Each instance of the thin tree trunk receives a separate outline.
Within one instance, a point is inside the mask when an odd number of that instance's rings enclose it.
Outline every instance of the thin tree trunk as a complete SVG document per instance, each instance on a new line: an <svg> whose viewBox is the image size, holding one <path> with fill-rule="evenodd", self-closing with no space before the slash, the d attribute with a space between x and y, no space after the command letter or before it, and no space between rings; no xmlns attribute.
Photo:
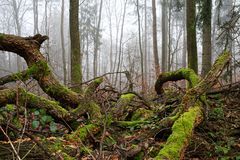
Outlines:
<svg viewBox="0 0 240 160"><path fill-rule="evenodd" d="M147 50L148 44L148 38L147 33L148 35L147 22L147 0L145 0L144 3L144 71L145 87L148 88L148 78L147 74L148 68L148 63L147 65L148 60L147 56L148 54Z"/></svg>
<svg viewBox="0 0 240 160"><path fill-rule="evenodd" d="M44 18L45 16L45 29L44 27L45 31L45 34L48 35L49 35L48 19L48 5L49 1L47 0L45 0L45 9L43 10L45 10L44 14L45 12ZM50 54L49 55L50 49L50 43L48 40L46 43L46 51L48 63L51 65Z"/></svg>
<svg viewBox="0 0 240 160"><path fill-rule="evenodd" d="M160 69L159 60L158 53L157 38L157 24L156 20L157 22L156 17L156 4L155 0L152 0L152 8L153 22L153 26L152 28L153 32L152 30L153 36L153 53L154 57L155 71L155 75L157 78L160 73Z"/></svg>
<svg viewBox="0 0 240 160"><path fill-rule="evenodd" d="M21 26L19 14L19 5L20 5L22 4L17 4L17 1L15 0L13 0L12 3L13 10L15 23L17 34L19 36L21 36ZM20 56L17 55L17 70L20 71L22 67L21 62L21 60ZM19 3L21 3L20 1Z"/></svg>
<svg viewBox="0 0 240 160"><path fill-rule="evenodd" d="M167 69L167 64L168 42L168 17L167 10L168 12L167 7L167 2L168 1L164 0L162 2L162 72L165 72Z"/></svg>
<svg viewBox="0 0 240 160"><path fill-rule="evenodd" d="M82 91L81 90L82 75L82 58L80 48L79 26L79 0L70 0L70 31L71 49L71 81L72 85L75 85L74 90L78 92Z"/></svg>
<svg viewBox="0 0 240 160"><path fill-rule="evenodd" d="M119 43L119 48L118 52L119 50L118 57L118 61L117 70L115 71L119 72L121 64L121 61L122 57L121 59L123 52L122 54L123 50L122 52L123 45L122 47L123 34L124 30L125 17L126 13L127 3L128 0L125 0L124 4L123 19L122 17L121 31ZM117 82L118 78L118 74L116 74L115 82ZM120 79L119 83L121 83L121 73L120 75ZM120 85L121 87L121 84Z"/></svg>
<svg viewBox="0 0 240 160"><path fill-rule="evenodd" d="M97 62L98 57L98 53L100 40L99 41L100 27L101 22L102 8L103 0L101 0L100 5L99 12L98 21L96 35L94 45L95 43L94 48L94 61L93 65L94 71L93 69L94 73L94 77L98 76L97 75L98 65L98 60Z"/></svg>
<svg viewBox="0 0 240 160"><path fill-rule="evenodd" d="M186 68L187 66L187 60L186 62L187 58L186 60L187 54L187 48L186 33L186 0L184 0L183 15L183 43L182 58L182 67Z"/></svg>
<svg viewBox="0 0 240 160"><path fill-rule="evenodd" d="M140 19L139 4L139 0L137 0L137 8L138 24L138 32L139 44L139 48L141 60L141 80L142 92L144 92L146 90L145 87L144 70L144 66L143 57L142 45L141 38L141 24Z"/></svg>
<svg viewBox="0 0 240 160"><path fill-rule="evenodd" d="M86 68L87 72L87 80L89 80L89 64L90 66L89 59L89 35L87 32L87 38L86 36L87 40L87 44L86 55L86 67L87 69Z"/></svg>
<svg viewBox="0 0 240 160"><path fill-rule="evenodd" d="M108 4L107 9L107 11L109 23L110 39L110 49L109 54L110 70L108 71L113 72L113 42L112 27L112 23L111 8L111 0L109 0L107 4ZM110 79L112 79L112 73L110 76Z"/></svg>
<svg viewBox="0 0 240 160"><path fill-rule="evenodd" d="M67 82L67 75L66 60L65 46L64 39L64 7L65 9L64 4L64 0L62 0L62 4L61 15L61 40L62 54L63 70L64 83L66 86Z"/></svg>
<svg viewBox="0 0 240 160"><path fill-rule="evenodd" d="M38 0L33 0L33 7L34 21L34 35L38 33L39 33L38 24Z"/></svg>

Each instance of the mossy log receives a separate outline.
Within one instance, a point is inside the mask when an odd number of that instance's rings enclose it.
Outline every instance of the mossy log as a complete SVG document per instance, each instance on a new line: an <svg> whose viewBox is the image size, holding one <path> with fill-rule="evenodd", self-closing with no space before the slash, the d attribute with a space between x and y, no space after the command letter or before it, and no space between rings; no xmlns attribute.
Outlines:
<svg viewBox="0 0 240 160"><path fill-rule="evenodd" d="M0 106L4 106L8 104L16 104L16 103L20 106L25 106L28 108L32 108L45 109L47 113L53 117L58 122L63 120L67 121L71 120L71 117L69 112L65 109L60 106L56 101L52 101L42 97L34 95L34 94L28 92L22 88L19 88L15 89L5 89L0 91Z"/></svg>
<svg viewBox="0 0 240 160"><path fill-rule="evenodd" d="M62 84L56 79L48 65L47 61L43 55L40 51L41 44L49 37L38 34L32 37L22 37L13 35L3 34L0 33L0 50L5 51L11 52L15 53L20 56L26 61L29 68L24 71L16 73L0 78L0 85L6 84L6 83L20 80L21 81L25 81L30 78L34 78L45 93L56 101L46 99L28 92L21 88L15 89L0 89L0 106L3 106L7 104L17 104L20 106L25 106L28 108L44 108L47 112L50 115L54 118L56 122L68 123L67 126L70 126L74 131L67 136L72 137L77 133L81 133L78 131L83 131L82 127L76 126L76 122L80 115L84 114L87 112L90 114L91 118L95 120L96 129L100 122L101 115L100 108L96 102L91 99L94 92L98 86L102 83L103 79L101 78L94 80L96 81L91 82L85 92L81 93L77 93L68 88ZM81 136L81 138L86 138L88 132L84 132L85 136Z"/></svg>
<svg viewBox="0 0 240 160"><path fill-rule="evenodd" d="M40 51L40 47L43 42L48 39L48 38L49 37L38 34L32 37L22 37L13 35L3 34L1 32L0 37L0 50L5 51L11 52L15 53L25 59L26 62L29 68L26 72L21 73L17 75L15 74L12 76L8 76L11 77L17 77L21 79L26 77L26 75L30 75L35 79L37 80L40 86L43 90L46 93L51 97L58 101L65 106L77 107L79 103L82 99L81 95L80 95L75 92L74 92L67 88L63 85L56 79L48 65L47 61ZM14 81L17 79L13 79Z"/></svg>
<svg viewBox="0 0 240 160"><path fill-rule="evenodd" d="M25 159L32 160L36 159L41 160L49 159L49 157L45 156L44 152L35 144L31 141L30 140L26 141L20 142L19 152L19 156L22 158L24 157ZM16 158L16 157L12 150L11 146L6 142L0 142L0 159L5 160L17 159ZM17 148L19 144L19 142L13 143L14 147Z"/></svg>
<svg viewBox="0 0 240 160"><path fill-rule="evenodd" d="M28 69L24 71L10 75L0 78L0 85L13 81L21 80L23 81L28 79L32 77L37 80L40 86L44 92L57 101L61 103L58 105L62 108L78 108L78 111L83 110L82 113L87 111L85 106L87 101L85 98L92 94L95 89L99 86L103 79L100 78L92 82L89 86L86 91L86 95L77 93L69 89L63 85L56 79L51 70L45 58L40 51L41 44L49 37L38 34L32 37L23 37L12 35L4 34L0 33L0 50L12 52L24 58L28 66ZM86 106L95 106L91 100L91 105ZM1 91L2 95L7 92ZM34 98L34 95L30 96ZM11 98L12 100L15 98ZM8 95L4 96L7 97Z"/></svg>
<svg viewBox="0 0 240 160"><path fill-rule="evenodd" d="M204 118L203 114L205 103L205 95L208 90L213 86L225 67L229 63L230 57L230 53L225 50L218 58L215 62L212 68L203 80L200 80L200 78L197 78L197 75L191 75L196 73L187 74L189 77L184 77L186 74L183 70L175 72L162 76L160 75L157 82L158 83L156 89L157 93L162 93L162 81L166 82L168 78L168 80L183 79L183 78L189 80L191 83L191 77L195 77L192 83L192 88L188 90L182 100L180 106L182 109L179 114L179 118L175 121L172 127L172 133L167 140L166 144L164 146L160 151L158 155L155 159L159 160L162 159L173 159L171 160L180 159L184 159L184 152L190 141L194 131L194 129L197 125L201 123ZM178 73L176 75L177 78L174 79L174 73ZM164 77L164 80L161 80L161 77ZM169 74L170 78L167 77Z"/></svg>

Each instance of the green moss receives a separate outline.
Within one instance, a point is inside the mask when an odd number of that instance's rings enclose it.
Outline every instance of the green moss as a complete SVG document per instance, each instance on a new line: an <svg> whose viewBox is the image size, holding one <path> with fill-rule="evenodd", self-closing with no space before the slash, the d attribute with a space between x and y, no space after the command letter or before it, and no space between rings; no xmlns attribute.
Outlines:
<svg viewBox="0 0 240 160"><path fill-rule="evenodd" d="M26 75L30 75L43 76L43 75L45 76L49 74L51 72L49 67L46 61L39 61L34 64L35 65L30 66L28 70L27 71Z"/></svg>
<svg viewBox="0 0 240 160"><path fill-rule="evenodd" d="M95 120L99 120L102 116L101 114L101 110L99 106L96 102L92 101L87 101L89 102L84 102L80 104L79 105L78 107L72 110L72 112L74 115L78 115L82 114L86 112L88 112L91 117L91 119Z"/></svg>
<svg viewBox="0 0 240 160"><path fill-rule="evenodd" d="M80 152L84 154L89 154L93 152L90 148L84 146L80 148Z"/></svg>
<svg viewBox="0 0 240 160"><path fill-rule="evenodd" d="M61 154L63 155L64 160L76 160L76 158L72 157L66 153L62 152Z"/></svg>
<svg viewBox="0 0 240 160"><path fill-rule="evenodd" d="M98 85L99 85L103 82L103 78L101 77L102 78L98 78L94 80L94 83Z"/></svg>
<svg viewBox="0 0 240 160"><path fill-rule="evenodd" d="M0 34L0 41L2 41L4 39L5 35L1 33Z"/></svg>
<svg viewBox="0 0 240 160"><path fill-rule="evenodd" d="M64 146L60 138L58 138L54 141L55 142L51 144L50 147L50 151L55 152L62 151L64 148ZM45 141L47 142L45 143L49 143L47 139Z"/></svg>
<svg viewBox="0 0 240 160"><path fill-rule="evenodd" d="M104 140L104 144L108 146L111 146L117 144L116 140L112 137L110 136L106 137Z"/></svg>
<svg viewBox="0 0 240 160"><path fill-rule="evenodd" d="M143 121L139 120L141 121L117 121L116 124L121 127L136 127L143 124L148 124L151 122L149 121Z"/></svg>
<svg viewBox="0 0 240 160"><path fill-rule="evenodd" d="M28 107L33 108L45 109L48 113L55 115L57 115L57 117L60 117L64 118L68 116L69 116L69 112L65 109L60 106L59 103L55 101L51 101L39 96L37 96L31 93L27 92L23 89L19 90L19 91L21 95L19 100L21 101L19 102L25 104L23 103L27 102Z"/></svg>
<svg viewBox="0 0 240 160"><path fill-rule="evenodd" d="M80 142L84 140L89 134L89 132L93 132L97 127L97 125L93 124L87 124L89 125L81 126L75 131L70 134L66 135L66 139L70 140L68 141L76 142Z"/></svg>
<svg viewBox="0 0 240 160"><path fill-rule="evenodd" d="M88 98L88 95L90 97L99 85L103 82L103 78L98 78L96 79L90 83L86 89L85 89L84 93L86 98Z"/></svg>
<svg viewBox="0 0 240 160"><path fill-rule="evenodd" d="M144 152L141 152L137 154L134 158L134 160L141 160L145 158L143 158L144 156Z"/></svg>
<svg viewBox="0 0 240 160"><path fill-rule="evenodd" d="M127 94L125 94L121 95L120 100L122 99L123 100L128 102L132 101L132 100L135 96L135 94L129 93Z"/></svg>
<svg viewBox="0 0 240 160"><path fill-rule="evenodd" d="M142 108L140 108L136 110L133 115L131 119L132 121L141 120L146 120L150 118L154 115L153 111Z"/></svg>
<svg viewBox="0 0 240 160"><path fill-rule="evenodd" d="M187 79L189 83L189 87L191 88L198 84L200 80L198 76L194 71L195 70L193 70L189 68L183 68L179 70L185 79Z"/></svg>
<svg viewBox="0 0 240 160"><path fill-rule="evenodd" d="M223 65L224 64L226 60L230 58L230 52L228 51L224 51L216 60L214 64L215 65L219 66L217 65Z"/></svg>
<svg viewBox="0 0 240 160"><path fill-rule="evenodd" d="M164 159L172 159L170 160L180 159L180 155L183 148L187 142L188 138L191 136L194 126L194 124L197 119L199 115L199 113L202 113L200 108L199 105L194 106L196 107L189 108L189 111L184 113L183 115L179 117L179 118L174 124L172 128L172 134L171 134L163 148L164 149L161 149L158 155L155 159L157 160Z"/></svg>

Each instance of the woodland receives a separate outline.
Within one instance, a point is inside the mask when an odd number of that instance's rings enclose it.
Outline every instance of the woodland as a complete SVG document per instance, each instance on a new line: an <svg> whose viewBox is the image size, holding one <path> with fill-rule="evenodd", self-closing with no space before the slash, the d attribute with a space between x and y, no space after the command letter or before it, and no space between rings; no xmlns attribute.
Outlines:
<svg viewBox="0 0 240 160"><path fill-rule="evenodd" d="M240 0L83 0L0 0L0 156L0 160L43 160L47 159L58 160L166 160L216 160L240 159L240 103L239 99L240 93Z"/></svg>

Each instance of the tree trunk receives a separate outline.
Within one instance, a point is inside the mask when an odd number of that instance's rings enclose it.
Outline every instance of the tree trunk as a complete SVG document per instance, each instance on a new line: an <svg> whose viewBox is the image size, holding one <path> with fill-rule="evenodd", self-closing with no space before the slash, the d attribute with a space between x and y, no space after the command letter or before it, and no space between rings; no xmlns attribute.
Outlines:
<svg viewBox="0 0 240 160"><path fill-rule="evenodd" d="M184 1L183 14L183 43L182 58L182 67L186 68L187 66L187 57L186 59L187 55L187 48L186 33L186 0Z"/></svg>
<svg viewBox="0 0 240 160"><path fill-rule="evenodd" d="M95 78L97 76L98 68L98 60L97 62L98 57L98 53L100 41L99 38L100 40L99 36L100 38L99 34L100 36L100 26L101 22L102 8L103 0L101 0L100 4L99 13L97 26L96 30L96 34L94 38L95 39L94 42L94 56L93 65L94 71L93 69L94 75Z"/></svg>
<svg viewBox="0 0 240 160"><path fill-rule="evenodd" d="M188 67L194 70L197 75L198 73L198 56L197 51L196 34L196 17L195 19L196 13L196 5L195 0L187 0L187 23L187 43L188 61Z"/></svg>
<svg viewBox="0 0 240 160"><path fill-rule="evenodd" d="M34 35L38 33L39 33L38 24L38 0L33 0L33 8L34 22Z"/></svg>
<svg viewBox="0 0 240 160"><path fill-rule="evenodd" d="M159 60L158 52L157 39L157 25L156 10L156 4L155 0L152 0L152 7L153 23L152 31L153 37L153 53L154 57L155 71L155 75L157 78L160 73L160 69Z"/></svg>
<svg viewBox="0 0 240 160"><path fill-rule="evenodd" d="M211 68L212 47L211 44L211 20L212 0L205 0L201 3L203 3L202 15L203 21L203 39L202 56L202 76L204 76L208 73Z"/></svg>
<svg viewBox="0 0 240 160"><path fill-rule="evenodd" d="M79 11L79 0L70 0L70 15L69 13L70 19L69 17L70 23L70 32L71 50L71 82L73 86L74 84L74 90L78 92L82 91L81 90L82 75L82 57L80 49L79 24L79 15L78 17Z"/></svg>
<svg viewBox="0 0 240 160"><path fill-rule="evenodd" d="M63 70L64 83L66 86L67 82L67 75L66 60L66 54L65 49L64 34L64 0L62 0L61 16L61 30L60 28L61 32L61 40L62 54Z"/></svg>
<svg viewBox="0 0 240 160"><path fill-rule="evenodd" d="M162 3L162 72L168 71L167 70L167 65L168 49L168 8L167 10L168 6L167 3L169 3L165 0L163 0Z"/></svg>
<svg viewBox="0 0 240 160"><path fill-rule="evenodd" d="M137 0L137 9L138 25L138 38L139 48L141 60L141 65L140 63L141 69L141 82L142 92L146 91L145 90L145 85L144 70L144 64L143 57L144 59L143 54L142 46L141 29L140 17L139 4L139 0Z"/></svg>

